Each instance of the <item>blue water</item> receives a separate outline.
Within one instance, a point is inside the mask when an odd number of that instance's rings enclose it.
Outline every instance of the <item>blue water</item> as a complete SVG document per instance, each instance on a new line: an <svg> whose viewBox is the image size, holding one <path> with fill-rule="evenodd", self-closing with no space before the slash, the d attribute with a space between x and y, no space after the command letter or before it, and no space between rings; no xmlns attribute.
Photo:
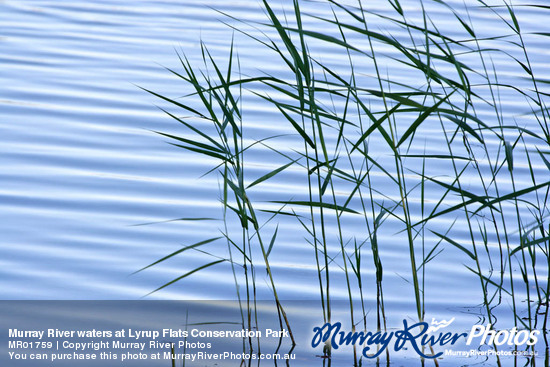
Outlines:
<svg viewBox="0 0 550 367"><path fill-rule="evenodd" d="M155 107L164 103L138 87L177 97L189 92L184 83L164 68L181 69L175 50L184 53L193 65L201 62L200 41L204 42L216 59L226 60L233 35L244 75L259 71L282 76L287 67L248 38L230 29L224 22L260 34L222 15L218 10L245 21L267 21L258 1L145 1L134 2L99 0L80 2L9 0L0 2L0 202L0 299L139 299L170 280L217 258L194 250L134 275L130 274L181 247L221 234L219 178L214 174L200 177L212 168L213 162L172 146L152 131L179 132L177 124ZM482 314L480 280L463 266L470 263L463 253L449 246L427 268L425 299L428 313L441 318L462 317L475 323ZM317 300L319 291L312 247L305 241L300 223L284 220L270 259L280 298ZM401 235L390 231L381 234L385 300L388 317L415 317L407 244ZM206 269L172 286L147 296L148 299L236 299L236 288L229 263ZM268 105L247 95L248 130L252 139L293 132L291 128L275 122L277 113ZM305 196L302 177L290 169L285 181L268 182L256 198ZM502 90L501 101L504 116L515 117L520 125L536 129L536 120L523 114L530 110L526 102ZM550 79L548 44L526 36L532 64L541 78ZM502 25L493 14L467 3L478 35L493 35L502 31ZM545 12L519 7L523 32L547 32ZM502 77L520 88L531 86L517 67L500 54L493 55ZM465 37L463 32L456 33L444 8L427 1L426 6L441 31L451 37ZM284 161L270 162L269 152L259 150L251 159L250 174L256 178ZM364 271L368 308L375 312L374 270L367 250ZM315 48L316 56L336 69L346 70L341 58L322 46ZM334 264L334 299L348 297L338 259ZM264 269L258 267L258 298L271 299L271 293ZM421 25L422 20L417 1L402 1L405 12ZM304 11L330 17L329 8L316 2L304 2ZM215 217L217 221L181 221L147 225L140 224L184 217ZM416 79L398 66L392 68L392 76L407 84ZM204 249L227 257L227 245L221 241ZM520 161L515 174L529 184L527 165ZM277 140L289 153L297 142L295 136ZM534 169L540 177L548 177L546 167L538 160ZM437 153L436 140L427 133L425 146ZM323 30L324 24L308 19L309 29ZM503 307L501 318L511 323L509 308ZM543 286L549 277L543 266L540 281ZM449 219L440 219L441 232L450 225ZM465 14L462 2L448 2ZM392 34L397 37L407 36L397 27ZM335 240L330 249L337 255L339 245ZM275 2L277 11L290 4ZM491 111L478 110L478 116L491 115ZM506 42L494 43L507 52ZM458 239L467 238L467 233L456 233ZM364 231L359 222L353 231ZM333 228L329 234L334 240L337 234Z"/></svg>

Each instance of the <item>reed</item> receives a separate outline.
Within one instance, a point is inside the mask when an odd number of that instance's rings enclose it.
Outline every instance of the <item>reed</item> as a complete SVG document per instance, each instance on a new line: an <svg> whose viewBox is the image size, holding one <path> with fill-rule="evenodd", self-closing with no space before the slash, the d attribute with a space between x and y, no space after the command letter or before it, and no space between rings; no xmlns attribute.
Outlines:
<svg viewBox="0 0 550 367"><path fill-rule="evenodd" d="M181 136L159 132L176 146L217 161L210 172L219 176L224 225L221 238L212 238L180 250L150 265L213 241L226 240L229 256L224 255L162 286L157 291L197 271L226 261L231 264L238 291L240 279L244 279L246 293L237 293L246 305L242 323L257 324L253 317L259 262L265 269L282 326L290 329L269 257L277 248L277 234L289 217L303 228L304 243L312 248L323 318L330 322L334 287L345 287L351 326L367 329L369 299L376 303L376 329L385 329L387 316L384 299L384 255L388 234L405 243L403 259L408 261L410 293L416 318L423 321L430 305L426 304L427 280L436 275L429 267L445 251L458 251L465 270L477 279L483 315L494 327L498 322L494 312L511 304L514 327L547 330L550 263L550 229L548 203L550 191L550 114L546 105L548 80L536 76L525 38L547 40L550 33L523 33L519 13L505 1L497 7L478 0L476 11L483 11L503 23L503 34L483 35L470 17L470 7L455 9L438 0L429 2L455 22L458 39L441 32L424 2L417 3L420 13L411 14L396 0L387 0L387 10L378 12L333 1L318 6L329 6L332 18L305 14L296 0L285 14L275 11L271 2L263 0L267 23L245 25L272 31L273 37L243 30L243 24L232 28L272 54L285 67L278 75L259 73L248 77L233 67L236 59L232 43L225 72L202 44L203 70L193 65L183 56L179 56L183 71L169 70L191 90L183 101L148 90L192 118L179 117L178 112L165 112L186 130ZM250 142L242 99L244 89L278 114L301 142L301 148L288 153L276 135ZM286 175L290 171L299 176L304 189L297 195L257 200L255 195L265 183ZM270 152L281 165L254 178L248 171L249 156L254 149ZM495 57L507 59L531 86L517 87L502 75ZM523 115L510 113L501 100L510 97L523 99L529 108ZM336 66L314 56L312 49L329 51L340 56L343 63ZM324 24L324 33L307 29L305 18ZM373 21L401 31L390 35L372 27ZM392 74L394 68L408 76L407 82ZM374 285L364 283L368 273L374 274ZM201 128L204 121L211 124L212 135ZM536 123L519 123L517 117L528 118ZM527 5L541 11L550 11L546 6ZM231 228L239 227L241 234L237 239ZM361 358L355 355L355 365L362 364Z"/></svg>

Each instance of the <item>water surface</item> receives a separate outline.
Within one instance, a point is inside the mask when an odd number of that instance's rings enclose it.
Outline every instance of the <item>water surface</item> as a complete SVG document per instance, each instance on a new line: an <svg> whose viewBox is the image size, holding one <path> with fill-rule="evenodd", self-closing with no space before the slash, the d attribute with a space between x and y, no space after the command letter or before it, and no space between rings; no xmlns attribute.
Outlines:
<svg viewBox="0 0 550 367"><path fill-rule="evenodd" d="M151 131L178 132L176 124L154 106L163 103L138 87L142 87L176 97L189 92L186 86L163 67L180 68L175 49L185 54L192 63L199 65L201 39L217 59L226 60L233 34L244 74L260 70L276 75L285 75L285 65L260 51L257 43L231 30L222 20L240 26L213 9L250 21L266 21L258 1L227 2L223 1L90 1L74 3L50 1L6 1L0 2L0 137L0 201L2 209L0 224L0 283L3 299L139 299L171 279L214 259L193 250L134 276L130 274L184 245L188 245L219 234L220 222L174 222L141 226L135 225L184 217L221 217L217 175L202 176L214 163L166 144L166 140ZM429 314L442 318L463 316L474 324L481 315L479 279L463 267L468 260L456 249L446 248L428 268L425 297ZM318 299L318 287L312 247L304 241L299 222L285 221L270 261L282 299ZM386 312L397 317L414 317L414 298L409 281L408 249L402 238L387 231L381 256L384 264ZM207 269L174 285L146 297L153 299L235 299L236 291L228 263ZM292 132L291 128L273 122L277 113L257 99L248 98L249 134L253 139ZM257 197L301 195L304 183L290 172L286 182L269 185ZM548 79L547 45L534 41L529 44L534 69ZM536 123L521 114L530 108L503 91L502 102L506 116L521 116L521 126ZM503 25L487 12L473 9L469 14L475 24L483 24L478 33L494 34ZM543 31L544 14L531 9L519 9L530 24L522 24L524 32ZM513 79L518 87L529 85L507 61L494 56L504 78ZM432 17L450 37L459 37L443 18L450 15L428 2ZM374 310L374 270L365 266L365 282L369 285L367 306ZM260 153L251 162L252 174L274 166ZM272 298L261 268L258 273L258 298ZM306 12L328 16L329 8L311 1L303 4ZM344 66L339 58L320 48L317 56L336 68ZM412 76L393 68L394 75L404 83L412 82ZM405 10L412 14L419 9L417 2L403 2ZM290 151L296 140L292 136L278 139ZM346 299L344 286L333 290L334 299ZM219 242L209 248L225 254L226 244ZM309 19L310 29L322 30L324 25ZM335 284L343 284L343 274L334 271ZM425 145L436 149L429 135ZM448 2L463 10L461 2ZM441 219L441 229L450 224ZM404 36L395 28L394 36ZM544 173L544 165L535 168ZM491 112L477 111L480 116Z"/></svg>

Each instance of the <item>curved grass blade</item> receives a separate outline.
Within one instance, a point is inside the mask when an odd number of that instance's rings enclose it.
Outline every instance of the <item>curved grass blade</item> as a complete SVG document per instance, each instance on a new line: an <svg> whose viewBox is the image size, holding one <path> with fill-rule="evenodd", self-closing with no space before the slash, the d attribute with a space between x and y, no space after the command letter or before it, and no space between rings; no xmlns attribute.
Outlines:
<svg viewBox="0 0 550 367"><path fill-rule="evenodd" d="M535 240L529 241L523 243L519 246L513 249L510 253L510 255L512 255L519 251L523 249L528 248L535 245L549 241L550 241L550 236L548 236L546 237L540 238Z"/></svg>
<svg viewBox="0 0 550 367"><path fill-rule="evenodd" d="M513 149L509 141L504 141L505 153L506 160L508 165L508 169L511 173L513 170Z"/></svg>
<svg viewBox="0 0 550 367"><path fill-rule="evenodd" d="M354 210L344 207L333 204L323 202L301 201L270 201L270 202L282 204L295 205L306 206L311 207L324 208L345 212L356 214L360 214L360 213Z"/></svg>
<svg viewBox="0 0 550 367"><path fill-rule="evenodd" d="M202 137L209 141L220 149L224 151L224 147L221 145L211 137L193 126L182 119L174 115L162 108L159 109L161 110L171 117L185 126Z"/></svg>
<svg viewBox="0 0 550 367"><path fill-rule="evenodd" d="M491 284L497 288L497 289L501 290L510 296L514 296L512 294L501 285L498 284L484 275L479 273L479 272L465 265L465 267L475 274L479 277L486 281L487 283Z"/></svg>
<svg viewBox="0 0 550 367"><path fill-rule="evenodd" d="M132 226L140 226L156 224L173 222L180 221L197 221L214 220L218 220L214 218L175 218L177 219L161 220L163 221L148 222L135 224L129 225Z"/></svg>
<svg viewBox="0 0 550 367"><path fill-rule="evenodd" d="M169 98L142 87L138 86L137 87L159 98L164 100L177 106L193 113L196 115L202 117L200 118L208 119L208 117L207 117L195 109L192 108L186 105Z"/></svg>
<svg viewBox="0 0 550 367"><path fill-rule="evenodd" d="M484 144L484 143L483 139L479 136L475 130L462 120L450 115L442 115L453 122L458 126L464 130L468 132L477 139L480 143Z"/></svg>
<svg viewBox="0 0 550 367"><path fill-rule="evenodd" d="M270 242L268 249L266 253L266 257L268 257L270 254L274 245L278 231L278 224L273 235Z"/></svg>
<svg viewBox="0 0 550 367"><path fill-rule="evenodd" d="M472 260L476 261L476 258L474 254L463 246L446 236L438 233L432 230L430 230L431 232L446 241L459 249L469 256Z"/></svg>
<svg viewBox="0 0 550 367"><path fill-rule="evenodd" d="M148 268L166 260L187 250L195 248L217 240L223 237L214 237L216 238L211 238L182 248L146 266L132 273L132 275L142 271Z"/></svg>
<svg viewBox="0 0 550 367"><path fill-rule="evenodd" d="M220 263L226 261L225 259L221 259L223 260L218 260L204 265L197 268L189 272L188 272L181 276L167 283L151 292L150 292L145 296L147 296L156 292L190 275L191 275L196 272L209 267Z"/></svg>
<svg viewBox="0 0 550 367"><path fill-rule="evenodd" d="M285 27L281 24L279 20L269 5L267 0L263 0L263 3L270 19L273 24L268 24L268 26L273 26L277 31L281 39L285 45L295 63L304 76L309 76L308 70L309 70L305 63L301 58L297 50L292 41L286 32Z"/></svg>
<svg viewBox="0 0 550 367"><path fill-rule="evenodd" d="M204 150L193 147L181 145L182 144L168 143L170 144L177 147L192 151L198 153L210 156L221 160L225 162L226 161L231 163L232 161L230 160L226 157L222 155L212 152L213 151Z"/></svg>
<svg viewBox="0 0 550 367"><path fill-rule="evenodd" d="M519 197L530 192L535 191L543 187L548 186L550 185L550 181L547 181L547 182L520 190L499 197L489 201L486 203L481 207L474 212L474 214L486 207L504 201L511 199L514 199Z"/></svg>
<svg viewBox="0 0 550 367"><path fill-rule="evenodd" d="M438 107L450 97L456 90L455 90L439 101L431 107L424 110L416 120L411 124L407 130L402 136L397 144L397 148L413 133L414 133L422 122L435 111L436 111Z"/></svg>
<svg viewBox="0 0 550 367"><path fill-rule="evenodd" d="M545 152L541 152L537 147L537 151L545 164L549 171L550 171L550 161L548 161L544 155L545 154L549 154L548 152L544 153Z"/></svg>
<svg viewBox="0 0 550 367"><path fill-rule="evenodd" d="M295 163L298 159L297 159L276 169L261 177L256 180L246 187L250 188L262 182L267 180L281 172Z"/></svg>
<svg viewBox="0 0 550 367"><path fill-rule="evenodd" d="M156 131L152 130L152 132L154 132L158 134L172 139L177 140L190 145L193 145L201 149L218 153L224 154L228 153L224 150L219 148L214 147L210 145L193 140L188 139L169 134Z"/></svg>
<svg viewBox="0 0 550 367"><path fill-rule="evenodd" d="M315 149L315 145L313 141L312 140L297 122L284 111L281 106L277 105L277 107L280 111L285 117L292 125L295 129L298 132L311 148Z"/></svg>

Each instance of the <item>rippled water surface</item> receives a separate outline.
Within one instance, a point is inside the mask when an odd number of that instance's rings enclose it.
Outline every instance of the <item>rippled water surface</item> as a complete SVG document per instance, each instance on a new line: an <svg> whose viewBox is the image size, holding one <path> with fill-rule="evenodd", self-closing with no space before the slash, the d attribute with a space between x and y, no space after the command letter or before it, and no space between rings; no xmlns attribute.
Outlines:
<svg viewBox="0 0 550 367"><path fill-rule="evenodd" d="M2 299L138 299L177 276L216 259L195 250L137 274L130 274L179 248L219 234L220 221L172 222L139 226L135 225L185 217L221 217L220 193L216 174L202 175L211 169L214 162L174 147L152 131L177 132L176 123L154 106L166 104L138 87L177 97L189 92L182 82L163 67L181 70L175 49L185 54L193 65L201 63L201 39L215 58L226 61L233 35L243 74L254 74L258 69L276 76L287 68L253 41L223 23L242 26L219 12L247 21L267 21L258 1L136 1L97 0L84 2L8 0L0 2L0 202L0 282ZM463 267L468 260L455 248L446 248L427 269L425 297L430 314L451 318L466 312L475 324L480 301L479 279ZM304 239L303 228L295 221L287 221L281 229L270 259L281 299L317 299L319 291L312 247ZM415 316L407 243L390 232L384 234L381 254L384 265L385 298L388 314ZM207 269L147 297L165 299L235 299L237 293L229 264L223 264ZM288 126L276 122L272 108L251 97L246 113L251 139L293 132ZM285 199L303 194L303 183L289 173L287 181L268 184L256 197L260 200L276 193ZM491 15L474 7L469 14L481 34L509 33ZM549 78L547 45L534 40L529 44L533 67L544 78ZM534 9L522 10L524 32L543 31L547 20ZM504 115L519 116L530 108L503 92ZM442 17L450 15L427 1L433 19L447 35L459 37ZM367 285L367 307L375 306L374 272L369 263L364 269ZM319 48L315 55L337 69L346 65L328 49ZM256 176L271 165L260 150L251 160L251 171ZM517 87L530 85L495 55L504 79L517 76ZM313 2L304 2L304 12L330 17L329 7ZM258 296L269 300L271 295L263 269L259 269ZM403 2L405 11L422 21L417 2ZM415 78L395 67L391 75L406 84ZM297 140L279 137L279 143L290 153ZM225 256L227 245L221 242L206 248ZM333 289L333 297L345 300L347 293L344 287ZM521 127L537 123L530 117L520 117ZM310 29L323 30L323 24L308 19ZM341 272L335 267L335 284L344 284ZM435 150L430 137L426 135L426 147ZM441 219L442 232L450 224ZM460 10L464 4L451 2ZM539 173L547 167L538 164ZM398 28L393 35L402 37Z"/></svg>

